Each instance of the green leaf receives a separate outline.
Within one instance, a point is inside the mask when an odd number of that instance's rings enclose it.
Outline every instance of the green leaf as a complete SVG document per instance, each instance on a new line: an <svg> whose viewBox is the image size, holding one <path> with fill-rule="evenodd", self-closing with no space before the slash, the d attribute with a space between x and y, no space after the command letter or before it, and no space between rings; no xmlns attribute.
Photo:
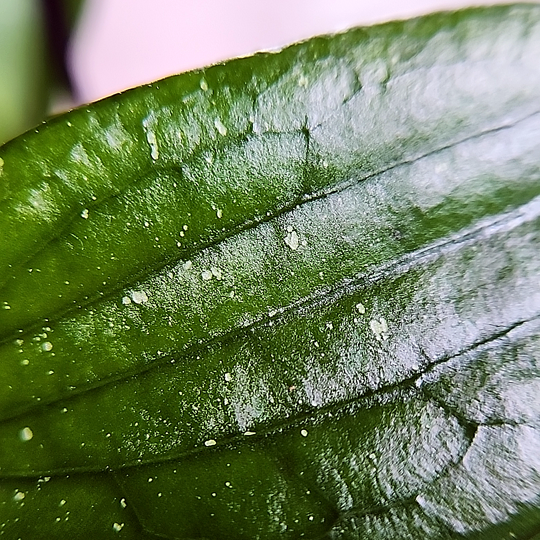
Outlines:
<svg viewBox="0 0 540 540"><path fill-rule="evenodd" d="M262 54L164 80L68 113L0 148L0 501L0 522L7 537L56 538L323 538L364 539L531 538L540 531L540 264L540 7L519 5L440 14L313 39L276 53Z"/></svg>

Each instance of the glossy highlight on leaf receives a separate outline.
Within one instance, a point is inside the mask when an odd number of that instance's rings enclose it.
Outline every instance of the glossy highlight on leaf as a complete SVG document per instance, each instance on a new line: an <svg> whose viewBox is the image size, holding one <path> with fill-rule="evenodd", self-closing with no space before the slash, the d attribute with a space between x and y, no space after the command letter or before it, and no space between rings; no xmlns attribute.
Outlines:
<svg viewBox="0 0 540 540"><path fill-rule="evenodd" d="M275 53L266 53L166 79L70 112L0 148L0 534L18 538L322 539L531 538L540 532L540 259L540 8L531 4L437 14L315 38Z"/></svg>

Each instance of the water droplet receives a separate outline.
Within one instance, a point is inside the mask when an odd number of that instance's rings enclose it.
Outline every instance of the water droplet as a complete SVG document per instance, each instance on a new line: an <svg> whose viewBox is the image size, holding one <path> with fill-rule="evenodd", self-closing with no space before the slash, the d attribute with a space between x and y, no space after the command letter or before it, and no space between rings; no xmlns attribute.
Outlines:
<svg viewBox="0 0 540 540"><path fill-rule="evenodd" d="M200 88L204 91L206 92L208 89L209 88L207 83L205 79L203 77L200 82Z"/></svg>
<svg viewBox="0 0 540 540"><path fill-rule="evenodd" d="M46 352L51 351L53 347L52 343L47 341L48 342L44 342L41 346L42 350Z"/></svg>
<svg viewBox="0 0 540 540"><path fill-rule="evenodd" d="M18 491L17 491L13 497L13 499L17 502L22 501L25 497L25 493Z"/></svg>
<svg viewBox="0 0 540 540"><path fill-rule="evenodd" d="M211 439L208 440L204 442L204 444L207 447L213 446L217 444L215 440Z"/></svg>
<svg viewBox="0 0 540 540"><path fill-rule="evenodd" d="M225 373L224 377L226 382L231 382L232 380L232 376L229 372Z"/></svg>
<svg viewBox="0 0 540 540"><path fill-rule="evenodd" d="M183 267L184 270L188 270L192 268L193 265L191 260L187 260L189 261L184 262Z"/></svg>
<svg viewBox="0 0 540 540"><path fill-rule="evenodd" d="M120 532L124 526L124 523L122 523L120 524L115 522L113 525L113 530L116 532Z"/></svg>
<svg viewBox="0 0 540 540"><path fill-rule="evenodd" d="M84 219L88 219L89 215L89 211L88 209L84 209L81 213L81 217Z"/></svg>
<svg viewBox="0 0 540 540"><path fill-rule="evenodd" d="M123 299L121 300L123 305L127 305L131 304L131 299L129 297L125 296L121 298Z"/></svg>
<svg viewBox="0 0 540 540"><path fill-rule="evenodd" d="M308 431L304 429L303 428L300 432L300 433L303 437L307 437L308 435Z"/></svg>
<svg viewBox="0 0 540 540"><path fill-rule="evenodd" d="M204 270L201 274L201 276L204 281L208 281L212 279L212 271L208 270Z"/></svg>

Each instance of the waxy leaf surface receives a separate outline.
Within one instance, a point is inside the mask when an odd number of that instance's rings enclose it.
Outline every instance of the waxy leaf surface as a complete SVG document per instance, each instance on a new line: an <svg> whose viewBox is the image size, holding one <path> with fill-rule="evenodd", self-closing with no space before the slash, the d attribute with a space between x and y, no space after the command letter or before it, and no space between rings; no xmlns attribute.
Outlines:
<svg viewBox="0 0 540 540"><path fill-rule="evenodd" d="M61 116L0 148L0 534L7 538L336 539L532 539L540 533L540 7L517 5L439 14L313 39L275 53L262 54L159 81Z"/></svg>

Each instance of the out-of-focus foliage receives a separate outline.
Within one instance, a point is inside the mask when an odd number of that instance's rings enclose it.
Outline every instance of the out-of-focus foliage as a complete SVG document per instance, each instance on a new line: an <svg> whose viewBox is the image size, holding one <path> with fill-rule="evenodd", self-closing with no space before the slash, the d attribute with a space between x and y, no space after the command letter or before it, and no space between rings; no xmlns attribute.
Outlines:
<svg viewBox="0 0 540 540"><path fill-rule="evenodd" d="M51 42L56 39L57 43L67 40L70 29L74 27L83 4L83 0L55 0L51 1L29 0L0 0L0 144L14 137L44 119L56 95L65 91L65 86L69 84L63 72L63 53L63 47L51 47Z"/></svg>
<svg viewBox="0 0 540 540"><path fill-rule="evenodd" d="M30 127L44 116L48 102L48 55L46 47L44 20L41 6L37 0L26 0L20 1L0 0L0 144Z"/></svg>

